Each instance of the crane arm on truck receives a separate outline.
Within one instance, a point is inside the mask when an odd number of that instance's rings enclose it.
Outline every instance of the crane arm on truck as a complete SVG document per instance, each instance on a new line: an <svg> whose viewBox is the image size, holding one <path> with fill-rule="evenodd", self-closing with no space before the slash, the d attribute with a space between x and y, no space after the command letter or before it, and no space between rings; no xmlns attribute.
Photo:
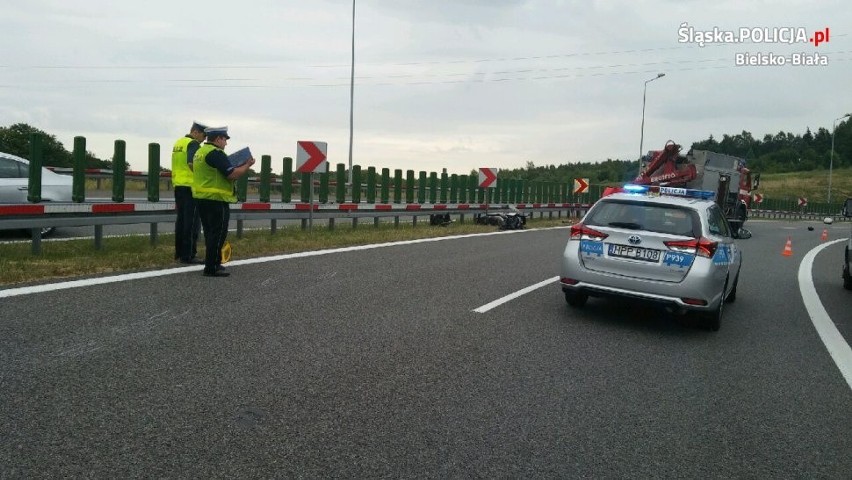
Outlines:
<svg viewBox="0 0 852 480"><path fill-rule="evenodd" d="M653 156L648 164L639 174L632 183L647 185L661 185L680 186L696 178L697 172L695 165L685 162L679 162L679 153L682 147L670 140L666 144L663 150L653 152Z"/></svg>

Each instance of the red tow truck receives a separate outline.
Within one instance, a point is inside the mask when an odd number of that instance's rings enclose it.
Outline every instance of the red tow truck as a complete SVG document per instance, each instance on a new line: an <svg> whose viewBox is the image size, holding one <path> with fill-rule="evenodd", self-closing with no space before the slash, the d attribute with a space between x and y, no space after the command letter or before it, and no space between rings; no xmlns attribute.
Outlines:
<svg viewBox="0 0 852 480"><path fill-rule="evenodd" d="M676 187L715 192L716 201L723 209L734 232L739 232L747 218L752 199L752 192L759 187L759 174L754 174L747 168L745 159L703 150L691 150L685 155L681 155L681 146L670 140L662 150L650 152L650 158L631 184Z"/></svg>

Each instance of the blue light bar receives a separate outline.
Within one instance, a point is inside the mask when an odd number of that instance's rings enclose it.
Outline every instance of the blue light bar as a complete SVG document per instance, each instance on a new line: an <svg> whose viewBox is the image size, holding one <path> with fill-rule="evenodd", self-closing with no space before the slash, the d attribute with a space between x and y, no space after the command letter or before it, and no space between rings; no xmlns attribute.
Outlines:
<svg viewBox="0 0 852 480"><path fill-rule="evenodd" d="M650 188L646 185L642 185L626 184L621 188L628 193L640 194L649 192Z"/></svg>

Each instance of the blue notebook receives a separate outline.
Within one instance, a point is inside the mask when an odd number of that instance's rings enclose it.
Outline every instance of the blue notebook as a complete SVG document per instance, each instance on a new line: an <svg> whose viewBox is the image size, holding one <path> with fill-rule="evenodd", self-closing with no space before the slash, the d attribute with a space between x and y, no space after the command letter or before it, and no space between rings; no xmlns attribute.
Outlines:
<svg viewBox="0 0 852 480"><path fill-rule="evenodd" d="M232 166L236 168L246 163L249 159L253 158L252 154L249 147L245 147L229 155L228 156L229 161Z"/></svg>

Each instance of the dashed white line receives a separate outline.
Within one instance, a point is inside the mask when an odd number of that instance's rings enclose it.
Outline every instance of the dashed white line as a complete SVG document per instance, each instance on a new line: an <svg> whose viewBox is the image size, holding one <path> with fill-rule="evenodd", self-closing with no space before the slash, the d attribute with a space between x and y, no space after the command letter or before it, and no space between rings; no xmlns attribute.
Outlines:
<svg viewBox="0 0 852 480"><path fill-rule="evenodd" d="M473 310L475 312L480 313L484 313L496 307L532 291L555 282L560 278L556 276L543 281L527 287L505 296Z"/></svg>

